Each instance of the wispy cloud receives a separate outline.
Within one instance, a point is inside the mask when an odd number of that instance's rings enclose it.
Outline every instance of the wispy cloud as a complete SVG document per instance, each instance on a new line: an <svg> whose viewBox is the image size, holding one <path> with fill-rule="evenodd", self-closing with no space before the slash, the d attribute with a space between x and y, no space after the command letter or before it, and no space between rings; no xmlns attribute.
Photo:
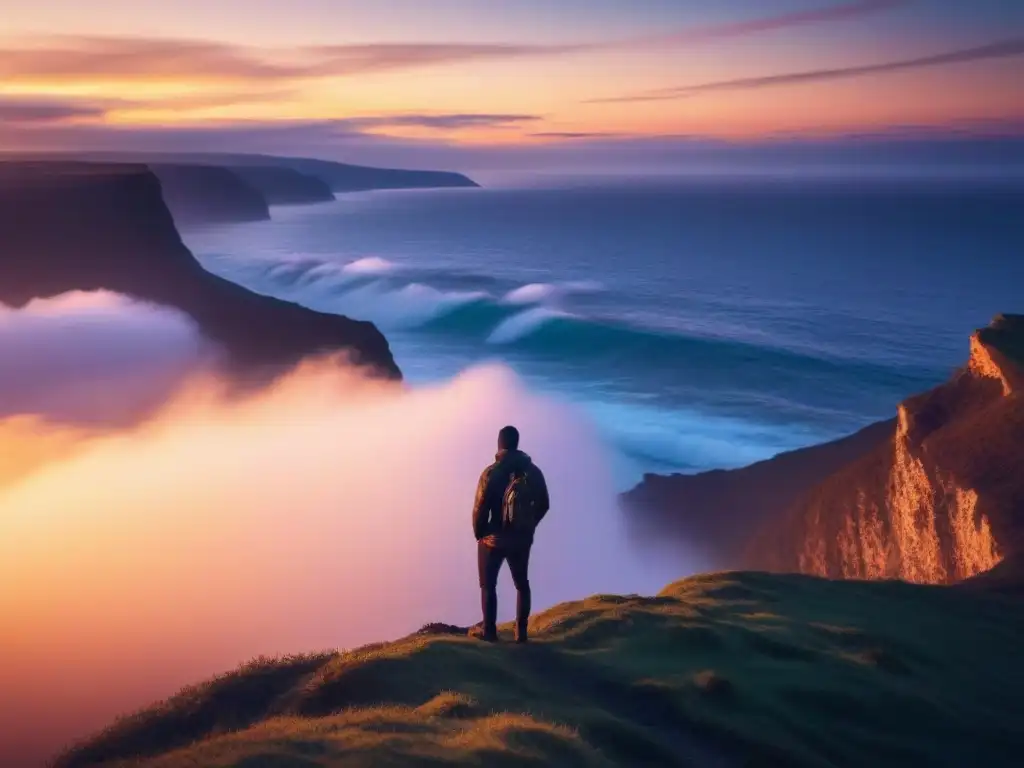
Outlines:
<svg viewBox="0 0 1024 768"><path fill-rule="evenodd" d="M103 117L109 110L109 106L103 103L72 100L14 97L0 97L0 124L48 124L65 122L84 118L93 119Z"/></svg>
<svg viewBox="0 0 1024 768"><path fill-rule="evenodd" d="M550 139L561 140L594 140L617 139L626 137L632 134L615 133L611 132L582 132L560 131L543 131L528 134L532 138Z"/></svg>
<svg viewBox="0 0 1024 768"><path fill-rule="evenodd" d="M828 5L797 12L764 16L749 20L675 30L663 34L571 44L529 44L498 42L425 42L324 45L278 49L241 46L210 40L134 37L57 35L0 43L0 78L24 83L53 82L186 80L195 82L296 81L498 59L551 56L662 45L680 46L754 34L815 23L835 22L882 11L904 4L908 0L858 0L837 5Z"/></svg>
<svg viewBox="0 0 1024 768"><path fill-rule="evenodd" d="M1024 38L1012 38L980 46L951 51L924 57L857 66L837 68L830 68L709 82L644 93L592 100L587 103L651 101L685 98L712 92L759 89L772 87L825 81L896 72L1024 55Z"/></svg>
<svg viewBox="0 0 1024 768"><path fill-rule="evenodd" d="M304 71L300 66L269 60L258 52L223 43L197 40L161 38L60 35L36 38L0 47L0 77L23 82L40 81L153 80L162 79L227 80L280 79L296 77Z"/></svg>
<svg viewBox="0 0 1024 768"><path fill-rule="evenodd" d="M618 45L674 44L678 45L702 43L722 39L747 36L812 24L843 21L894 9L908 4L911 0L856 0L842 4L818 7L799 11L729 23L709 25L675 31L665 34L622 41Z"/></svg>
<svg viewBox="0 0 1024 768"><path fill-rule="evenodd" d="M417 127L438 130L458 130L474 128L497 128L512 127L542 119L541 115L520 114L456 113L454 114L404 114L373 116L346 119L338 122L357 129L366 129L396 127Z"/></svg>

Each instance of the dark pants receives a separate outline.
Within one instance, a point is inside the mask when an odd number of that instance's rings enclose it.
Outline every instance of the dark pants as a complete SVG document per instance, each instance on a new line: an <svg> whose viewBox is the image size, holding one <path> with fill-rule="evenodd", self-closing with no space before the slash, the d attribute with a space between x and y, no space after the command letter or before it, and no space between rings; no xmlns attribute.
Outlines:
<svg viewBox="0 0 1024 768"><path fill-rule="evenodd" d="M483 629L485 634L492 635L496 633L497 606L497 580L502 564L507 561L517 593L516 636L525 639L527 630L527 624L531 608L531 593L528 578L528 569L530 552L532 541L512 546L489 546L483 543L478 543L478 563L483 615Z"/></svg>

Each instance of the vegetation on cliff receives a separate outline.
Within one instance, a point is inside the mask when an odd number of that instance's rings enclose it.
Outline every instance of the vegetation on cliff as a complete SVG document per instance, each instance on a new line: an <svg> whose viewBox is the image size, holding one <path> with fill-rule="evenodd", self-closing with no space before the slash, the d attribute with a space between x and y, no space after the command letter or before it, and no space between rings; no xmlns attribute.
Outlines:
<svg viewBox="0 0 1024 768"><path fill-rule="evenodd" d="M122 720L58 758L57 766L319 766L457 765L473 766L754 765L822 767L840 765L1012 766L1024 751L1024 664L1018 659L1024 616L1016 599L985 591L884 582L833 582L806 576L730 573L700 576L672 584L655 597L600 595L549 609L531 619L532 645L483 644L440 624L404 639L345 652L256 661Z"/></svg>

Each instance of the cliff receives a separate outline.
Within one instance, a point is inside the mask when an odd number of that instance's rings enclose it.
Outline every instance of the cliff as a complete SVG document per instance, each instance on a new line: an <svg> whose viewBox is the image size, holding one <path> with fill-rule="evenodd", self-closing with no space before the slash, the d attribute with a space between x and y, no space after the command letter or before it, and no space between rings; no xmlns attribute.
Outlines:
<svg viewBox="0 0 1024 768"><path fill-rule="evenodd" d="M952 583L992 569L1004 558L1024 550L1024 316L1002 315L970 338L970 361L945 384L899 404L896 421L878 424L842 441L806 449L739 470L686 477L648 478L624 498L637 517L653 516L653 521L715 548L726 564L843 578L898 578L912 582Z"/></svg>
<svg viewBox="0 0 1024 768"><path fill-rule="evenodd" d="M63 155L63 159L78 159L94 161L220 166L237 170L243 167L271 167L286 168L308 177L312 177L324 183L332 192L347 192L391 189L478 187L477 183L461 173L430 170L411 170L370 167L311 158L235 153L194 152L190 153L124 152L89 152Z"/></svg>
<svg viewBox="0 0 1024 768"><path fill-rule="evenodd" d="M971 336L969 362L944 385L900 403L894 436L862 459L828 477L797 502L781 520L753 542L749 562L766 567L845 578L899 578L913 582L948 583L962 580L993 568L1006 556L1024 552L1024 405L1019 351L1024 340L1024 316L1000 316L987 328Z"/></svg>
<svg viewBox="0 0 1024 768"><path fill-rule="evenodd" d="M718 562L733 566L742 562L754 533L777 522L798 499L824 478L863 456L889 439L894 432L896 421L892 419L871 425L850 436L834 441L784 453L746 467L732 470L716 470L690 475L678 474L667 476L647 474L637 486L622 496L634 524L651 536L673 535L707 552Z"/></svg>
<svg viewBox="0 0 1024 768"><path fill-rule="evenodd" d="M226 168L214 166L174 164L154 164L150 166L160 181L164 199L178 226L258 221L270 219L270 214L267 201L258 189L247 183L237 174Z"/></svg>
<svg viewBox="0 0 1024 768"><path fill-rule="evenodd" d="M228 167L230 171L259 191L270 205L299 205L335 200L334 195L329 185L317 177L301 172L289 167L273 165L237 165Z"/></svg>
<svg viewBox="0 0 1024 768"><path fill-rule="evenodd" d="M445 171L392 169L363 166L305 158L275 158L280 162L298 170L315 176L323 180L336 192L350 192L383 189L443 188L478 187L479 185L463 174Z"/></svg>
<svg viewBox="0 0 1024 768"><path fill-rule="evenodd" d="M699 576L669 585L657 597L599 595L554 607L531 618L531 645L484 645L447 624L430 625L407 638L348 651L257 660L125 718L58 757L56 768L278 765L313 766L439 765L456 766L792 766L1017 766L1024 746L1024 668L1018 648L1024 621L1019 600L987 592L895 583L837 582L792 575L733 573Z"/></svg>
<svg viewBox="0 0 1024 768"><path fill-rule="evenodd" d="M344 350L357 362L390 377L401 377L385 338L371 323L315 312L295 304L260 295L206 272L182 243L162 195L159 179L145 166L64 162L0 163L0 302L17 307L37 297L47 297L74 290L104 289L179 309L193 318L204 335L224 348L239 371L271 370L290 365L307 355Z"/></svg>

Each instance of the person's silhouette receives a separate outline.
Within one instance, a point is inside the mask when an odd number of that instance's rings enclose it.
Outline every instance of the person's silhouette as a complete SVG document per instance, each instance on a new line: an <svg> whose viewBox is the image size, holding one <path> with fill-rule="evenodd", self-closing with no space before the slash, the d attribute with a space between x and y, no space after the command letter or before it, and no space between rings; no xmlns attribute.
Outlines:
<svg viewBox="0 0 1024 768"><path fill-rule="evenodd" d="M528 455L519 450L519 432L514 426L506 426L499 431L498 450L494 462L484 470L478 483L472 517L474 535L478 543L478 565L483 621L472 633L486 641L497 641L497 580L502 563L507 561L517 591L516 642L527 642L527 628L531 605L531 593L528 575L529 558L536 527L549 510L549 496L544 476Z"/></svg>

